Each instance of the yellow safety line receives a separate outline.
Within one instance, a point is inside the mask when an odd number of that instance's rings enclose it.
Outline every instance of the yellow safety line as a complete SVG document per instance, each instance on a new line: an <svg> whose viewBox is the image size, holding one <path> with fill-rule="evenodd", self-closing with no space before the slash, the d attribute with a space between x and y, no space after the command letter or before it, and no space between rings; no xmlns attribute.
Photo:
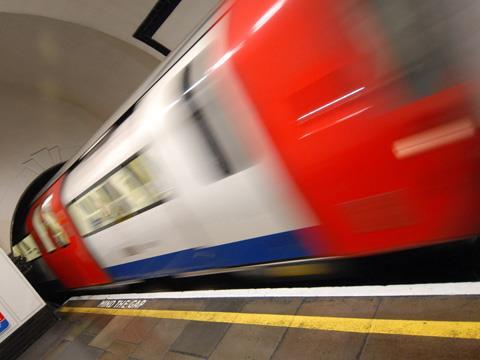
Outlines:
<svg viewBox="0 0 480 360"><path fill-rule="evenodd" d="M454 321L403 320L375 319L332 317L270 314L194 311L134 309L93 308L89 307L74 307L64 306L59 309L60 312L69 313L82 313L118 316L144 317L196 321L253 325L283 327L345 332L419 336L424 336L467 339L480 339L480 322Z"/></svg>

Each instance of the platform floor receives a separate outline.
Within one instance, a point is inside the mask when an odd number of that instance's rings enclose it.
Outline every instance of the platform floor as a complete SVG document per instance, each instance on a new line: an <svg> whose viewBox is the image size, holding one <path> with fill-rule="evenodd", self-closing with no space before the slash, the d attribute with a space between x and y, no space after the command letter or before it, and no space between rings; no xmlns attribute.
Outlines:
<svg viewBox="0 0 480 360"><path fill-rule="evenodd" d="M150 299L135 302L122 300L107 302L100 300L70 300L59 311L60 319L56 325L20 357L20 359L183 359L429 359L480 359L480 295L463 296L328 297L288 298L220 298L186 299Z"/></svg>

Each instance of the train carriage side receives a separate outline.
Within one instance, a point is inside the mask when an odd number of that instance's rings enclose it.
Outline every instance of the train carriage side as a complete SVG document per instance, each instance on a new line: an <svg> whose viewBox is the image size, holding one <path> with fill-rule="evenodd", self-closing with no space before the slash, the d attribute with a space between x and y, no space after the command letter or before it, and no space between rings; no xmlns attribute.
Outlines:
<svg viewBox="0 0 480 360"><path fill-rule="evenodd" d="M374 2L266 0L255 4L235 1L224 16L218 16L207 32L183 55L133 107L129 117L54 187L84 246L77 258L88 254L90 262L97 265L98 278L65 281L70 288L108 282L305 258L359 255L384 252L479 235L480 192L475 180L480 174L480 146L477 115L472 106L474 95L468 83L451 73L456 61L444 68L423 59L414 51L403 52L403 33L391 33L395 19L388 19L385 4ZM57 262L58 272L72 273L68 263ZM435 54L426 52L420 55L431 60ZM420 57L424 72L417 72Z"/></svg>

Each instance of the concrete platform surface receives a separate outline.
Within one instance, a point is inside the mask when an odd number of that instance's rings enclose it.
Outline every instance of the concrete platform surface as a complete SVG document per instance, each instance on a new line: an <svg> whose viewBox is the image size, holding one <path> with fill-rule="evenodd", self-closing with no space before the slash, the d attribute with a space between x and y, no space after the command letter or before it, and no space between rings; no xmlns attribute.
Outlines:
<svg viewBox="0 0 480 360"><path fill-rule="evenodd" d="M121 299L69 300L59 311L60 321L19 359L185 359L401 359L480 359L480 295L435 296L335 297L224 298L170 299L136 299L133 293L131 299L125 296Z"/></svg>

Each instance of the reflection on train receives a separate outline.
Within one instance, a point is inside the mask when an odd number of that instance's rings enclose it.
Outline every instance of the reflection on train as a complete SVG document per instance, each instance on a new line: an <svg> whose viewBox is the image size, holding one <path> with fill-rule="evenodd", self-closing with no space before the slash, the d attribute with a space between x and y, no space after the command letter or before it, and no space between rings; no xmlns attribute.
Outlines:
<svg viewBox="0 0 480 360"><path fill-rule="evenodd" d="M435 0L390 2L369 0L357 1L266 0L225 2L214 12L158 72L157 80L78 161L68 163L32 203L26 226L49 269L69 289L127 280L209 271L307 259L353 256L386 252L472 237L480 234L480 155L477 75L476 16L479 6L473 2L439 3ZM26 251L34 245L30 237L15 251Z"/></svg>

